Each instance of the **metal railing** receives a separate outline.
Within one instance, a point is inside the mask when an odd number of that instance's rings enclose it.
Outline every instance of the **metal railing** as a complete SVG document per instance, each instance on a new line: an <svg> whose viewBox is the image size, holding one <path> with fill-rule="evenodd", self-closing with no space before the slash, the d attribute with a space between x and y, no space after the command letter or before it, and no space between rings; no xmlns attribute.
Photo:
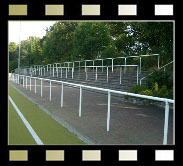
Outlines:
<svg viewBox="0 0 183 166"><path fill-rule="evenodd" d="M23 79L23 87L26 86L26 90L27 88L27 78L31 79L30 80L30 92L31 90L31 80L34 79L35 87L35 94L36 92L36 80L41 80L41 87L40 94L42 98L42 91L43 87L42 85L43 81L47 81L50 82L50 94L49 99L51 102L51 96L52 82L61 84L61 97L60 104L62 109L63 105L63 91L64 85L68 85L76 87L79 87L80 91L79 104L79 117L81 117L82 105L82 90L83 88L92 90L96 90L102 92L106 92L108 96L107 118L107 131L109 131L110 123L110 116L111 108L110 110L111 102L111 93L116 94L124 95L141 98L146 99L163 102L165 103L165 112L164 129L163 144L165 145L167 144L168 130L169 109L169 103L174 103L174 100L169 99L150 96L131 93L120 91L95 87L78 84L62 81L47 79L36 77L34 77L22 75L11 73L13 79L12 80L18 84L20 84L19 81L21 76ZM25 77L26 81L25 86L24 84L24 79Z"/></svg>
<svg viewBox="0 0 183 166"><path fill-rule="evenodd" d="M137 78L136 81L138 86L139 82L139 66L137 65L116 65L112 66L80 66L80 68L78 67L74 67L77 68L81 69L83 68L85 72L85 80L88 80L88 69L91 68L93 69L93 72L95 72L95 80L97 80L98 76L98 69L102 69L102 72L104 72L104 67L106 70L106 81L108 84L109 80L109 68L116 68L114 67L119 68L120 73L119 74L119 84L123 83L122 82L122 66L124 69L124 73L126 73L127 67L135 67L136 69L136 77ZM63 70L65 70L65 77L67 80L68 76L67 78L68 72L69 72L68 67L49 67L47 71L48 73L50 70L50 76L55 77L55 72L56 70L56 74L57 78L65 78L63 76ZM46 76L45 72L45 68L40 68L39 71L38 75L41 76ZM73 67L69 67L71 70L72 75L72 79L74 79L74 69ZM32 70L33 74L34 77L36 74L36 70ZM44 74L42 74L42 70L44 70ZM60 71L60 77L59 76L59 69Z"/></svg>
<svg viewBox="0 0 183 166"><path fill-rule="evenodd" d="M157 62L157 66L159 70L160 67L160 55L158 54L150 54L152 55L147 55L131 56L110 58L92 59L94 60L82 60L78 61L66 62L59 63L49 64L45 65L46 67L50 66L57 67L57 65L60 65L61 68L63 64L64 65L64 67L68 67L68 71L70 67L70 64L72 64L72 67L75 67L75 63L78 63L79 65L79 69L81 65L80 65L83 61L84 63L85 68L87 66L87 62L91 62L94 64L91 66L95 66L95 61L100 61L102 62L100 66L104 66L104 61L107 60L111 60L111 64L112 68L111 69L113 73L114 60L117 59L121 59L123 60L124 58L124 62L125 64L123 65L127 65L127 59L132 58L139 58L139 73L141 73L142 63L142 57L149 57L156 56L158 57ZM35 65L32 67L37 69L37 70L43 66L43 65ZM67 63L67 66L65 66L66 65Z"/></svg>
<svg viewBox="0 0 183 166"><path fill-rule="evenodd" d="M155 72L160 71L158 70L164 69L165 72L166 67L173 63L175 61L172 61L168 63L160 68L156 71L154 71L150 73L144 77L140 79L140 86L142 84L142 80L143 80L154 73Z"/></svg>

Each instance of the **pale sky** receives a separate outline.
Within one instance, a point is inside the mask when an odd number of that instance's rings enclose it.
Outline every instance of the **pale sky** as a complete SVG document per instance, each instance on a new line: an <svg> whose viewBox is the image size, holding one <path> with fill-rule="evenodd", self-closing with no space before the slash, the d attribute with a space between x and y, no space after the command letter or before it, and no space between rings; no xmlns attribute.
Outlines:
<svg viewBox="0 0 183 166"><path fill-rule="evenodd" d="M25 40L30 36L36 36L42 38L46 33L45 29L47 28L45 27L49 27L55 23L57 21L13 21L9 21L9 32L8 36L9 42L16 42L18 45L19 41L20 27L20 22L21 22L21 31L20 40Z"/></svg>

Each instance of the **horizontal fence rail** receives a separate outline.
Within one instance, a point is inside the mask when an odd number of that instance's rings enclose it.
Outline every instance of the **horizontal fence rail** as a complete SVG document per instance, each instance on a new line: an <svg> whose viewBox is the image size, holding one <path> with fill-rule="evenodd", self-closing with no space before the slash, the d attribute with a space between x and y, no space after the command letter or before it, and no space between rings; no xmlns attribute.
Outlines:
<svg viewBox="0 0 183 166"><path fill-rule="evenodd" d="M58 67L58 64L61 68L63 64L65 68L66 67L67 67L69 71L70 65L70 63L73 68L75 67L75 63L80 65L79 66L80 68L81 63L84 63L85 68L86 67L88 62L92 62L94 67L95 65L95 61L101 61L101 66L104 66L104 61L109 60L111 61L112 71L113 73L114 60L119 59L125 60L124 61L125 65L127 65L127 59L132 58L139 58L139 73L141 72L142 64L142 58L145 57L151 57L155 56L159 57L157 59L157 66L159 70L160 66L160 55L158 54L150 54L152 55L147 55L131 56L127 56L111 58L105 58L89 60L84 60L68 62L57 63L44 65L35 65L31 66L31 70L33 68L37 70L38 71L41 69L39 68L45 67L48 71L48 66L53 67Z"/></svg>
<svg viewBox="0 0 183 166"><path fill-rule="evenodd" d="M51 83L60 83L61 85L61 109L63 106L63 97L64 85L68 85L72 86L77 87L80 89L79 106L79 117L81 117L82 99L82 90L83 88L92 90L96 90L100 92L106 92L106 93L108 96L108 101L107 120L107 131L109 131L110 123L110 116L111 108L110 110L111 102L111 94L119 94L124 95L141 98L146 99L163 102L165 103L165 112L164 127L164 131L163 144L166 145L167 143L168 131L168 127L169 109L169 103L170 103L174 104L174 100L169 99L150 96L132 93L131 93L120 91L95 87L79 84L62 81L55 80L42 78L29 76L10 73L9 78L9 79L18 84L17 79L21 79L20 78L24 79L25 76L26 80L26 89L27 87L27 78L34 80L41 80L41 98L42 96L42 87L43 89L42 82L45 81L46 81L50 83L50 99L49 99L51 102ZM36 86L36 83L35 84Z"/></svg>

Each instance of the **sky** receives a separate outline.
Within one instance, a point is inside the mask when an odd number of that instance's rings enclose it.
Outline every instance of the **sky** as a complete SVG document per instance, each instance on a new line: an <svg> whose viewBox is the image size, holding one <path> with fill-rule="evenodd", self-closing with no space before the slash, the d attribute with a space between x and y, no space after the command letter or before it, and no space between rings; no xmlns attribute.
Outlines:
<svg viewBox="0 0 183 166"><path fill-rule="evenodd" d="M18 44L19 42L20 26L20 22L21 22L21 31L20 40L25 40L30 36L36 36L42 38L46 33L45 29L47 28L45 27L49 27L55 23L57 21L13 21L9 21L9 36L8 34L9 43L12 42L14 42Z"/></svg>

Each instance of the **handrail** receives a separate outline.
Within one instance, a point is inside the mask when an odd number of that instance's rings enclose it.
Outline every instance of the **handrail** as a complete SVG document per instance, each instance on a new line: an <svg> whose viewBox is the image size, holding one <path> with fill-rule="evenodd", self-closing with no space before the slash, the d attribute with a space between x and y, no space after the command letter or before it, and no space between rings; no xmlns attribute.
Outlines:
<svg viewBox="0 0 183 166"><path fill-rule="evenodd" d="M50 81L59 83L63 83L69 85L71 85L79 87L81 86L82 87L90 89L94 89L95 90L108 92L108 91L112 93L120 94L130 96L144 98L152 100L161 101L167 102L166 101L170 103L174 103L174 100L170 99L157 97L144 95L132 93L119 91L115 90L108 89L95 87L85 85L81 84L72 83L68 82L55 80L42 78L38 77L34 77L23 75L15 74L17 75L26 77L30 77L34 79L38 79L42 80L41 79L46 81Z"/></svg>
<svg viewBox="0 0 183 166"><path fill-rule="evenodd" d="M68 82L55 80L29 76L10 73L13 74L13 81L19 84L19 78L22 77L23 79L23 88L24 86L24 76L26 79L26 90L27 88L27 78L30 78L30 86L31 84L31 79L35 79L35 94L36 92L36 79L41 80L41 98L42 96L42 81L49 81L50 83L50 102L51 100L51 83L53 82L62 84L61 99L61 107L63 107L63 85L69 85L73 86L78 87L80 88L80 92L79 109L79 117L81 117L81 113L82 97L82 88L90 89L105 92L107 92L108 96L108 101L107 120L107 131L109 131L110 119L110 109L111 93L119 94L124 95L133 96L131 97L136 97L153 100L158 101L165 102L165 116L164 127L164 131L163 144L165 145L167 144L168 132L168 126L169 108L169 103L174 103L174 100L170 99L157 97L144 95L139 94L131 93L120 91L108 89L95 87L85 85L81 84L72 83ZM31 85L30 87L30 92L31 90Z"/></svg>
<svg viewBox="0 0 183 166"><path fill-rule="evenodd" d="M94 64L94 61L101 60L103 65L103 61L106 60L112 60L112 64L113 64L113 60L118 59L125 59L125 66L126 64L126 59L130 58L139 57L140 59L140 68L139 72L141 72L141 58L143 57L158 56L158 67L159 69L160 57L159 59L160 55L158 54L152 54L148 55L143 55L135 56L137 55L133 56L125 56L121 57L107 58L102 58L104 59L99 58L91 60L92 59L84 60L77 61L65 62L58 63L48 64L43 66L58 64L65 64L67 63L69 65L71 63L73 63L73 67L75 62L78 62L76 63L80 62L79 63L84 62L85 62L86 65L86 62L93 61ZM38 66L38 67L43 65L35 65L33 66Z"/></svg>
<svg viewBox="0 0 183 166"><path fill-rule="evenodd" d="M154 73L155 72L157 72L155 71L154 71L150 73L144 77L140 79L140 86L142 81L143 80ZM170 62L163 66L157 70L158 71L164 68L174 62L174 60Z"/></svg>

